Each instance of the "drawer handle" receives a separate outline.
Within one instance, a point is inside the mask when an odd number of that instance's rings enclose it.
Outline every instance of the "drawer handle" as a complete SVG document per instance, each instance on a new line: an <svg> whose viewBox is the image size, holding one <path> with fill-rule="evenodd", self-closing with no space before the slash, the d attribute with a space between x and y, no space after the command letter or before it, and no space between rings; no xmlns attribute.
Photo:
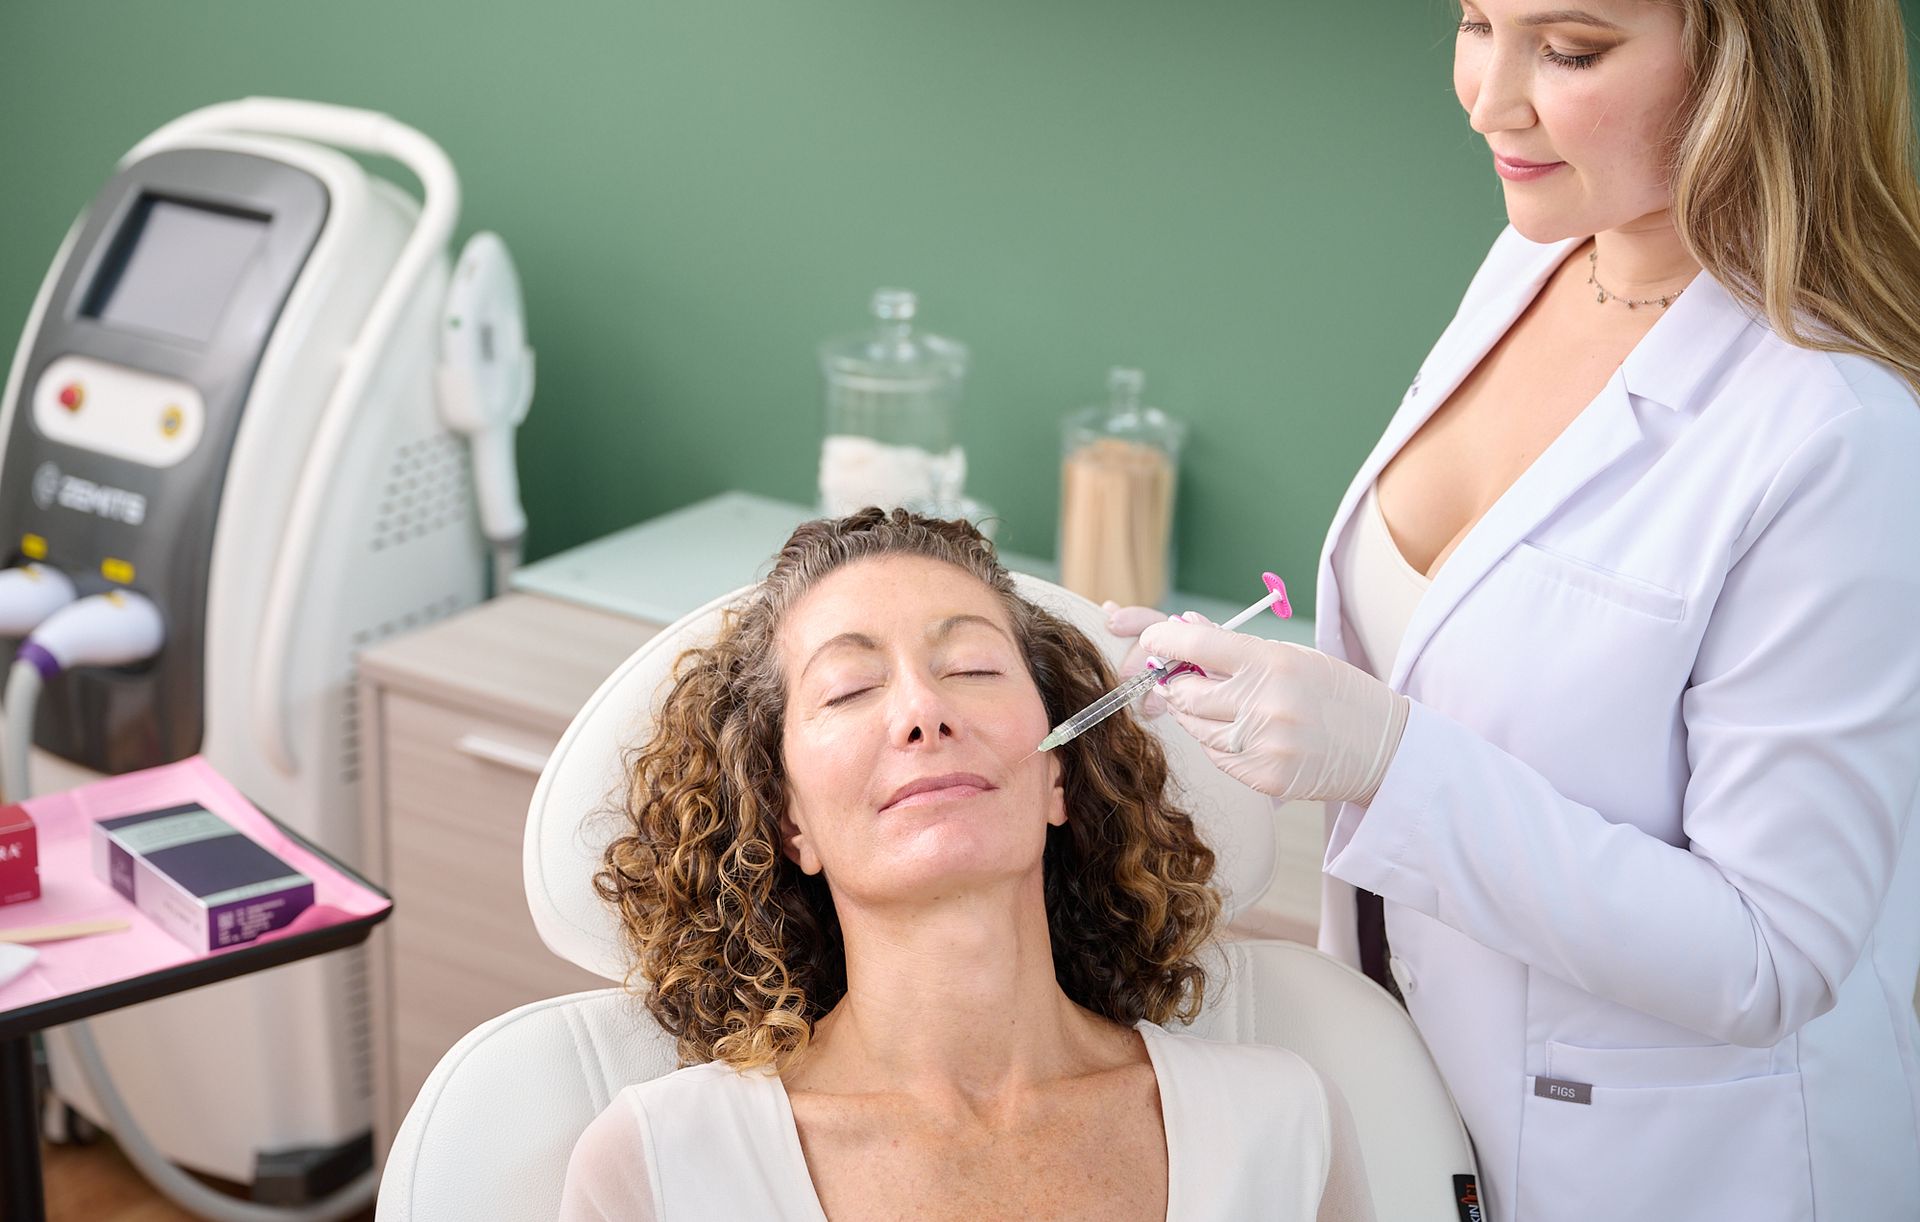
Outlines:
<svg viewBox="0 0 1920 1222"><path fill-rule="evenodd" d="M550 757L549 753L539 752L496 742L478 735L468 734L457 739L456 748L462 753L477 759L527 773L536 777L541 775Z"/></svg>

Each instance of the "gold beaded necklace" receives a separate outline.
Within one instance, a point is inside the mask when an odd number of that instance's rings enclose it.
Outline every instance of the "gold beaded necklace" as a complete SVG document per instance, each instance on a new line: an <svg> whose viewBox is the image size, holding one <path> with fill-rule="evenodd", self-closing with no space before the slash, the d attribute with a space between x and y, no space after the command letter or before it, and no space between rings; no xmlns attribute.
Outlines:
<svg viewBox="0 0 1920 1222"><path fill-rule="evenodd" d="M1590 275L1587 283L1596 287L1596 302L1603 304L1610 299L1621 300L1631 309L1641 305L1648 305L1656 303L1664 309L1685 290L1685 286L1668 295L1638 300L1624 298L1608 290L1597 281L1597 249L1589 252Z"/></svg>

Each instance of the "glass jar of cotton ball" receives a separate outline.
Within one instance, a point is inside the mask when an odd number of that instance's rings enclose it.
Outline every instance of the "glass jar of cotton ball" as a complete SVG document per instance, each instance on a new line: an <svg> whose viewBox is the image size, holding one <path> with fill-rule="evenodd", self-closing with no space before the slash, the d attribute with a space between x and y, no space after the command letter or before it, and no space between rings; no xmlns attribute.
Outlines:
<svg viewBox="0 0 1920 1222"><path fill-rule="evenodd" d="M1177 466L1186 426L1160 410L1141 403L1145 375L1137 369L1113 368L1108 375L1109 402L1074 413L1063 421L1062 495L1059 544L1062 585L1097 602L1110 599L1123 605L1156 606L1169 593L1173 564L1173 520Z"/></svg>
<svg viewBox="0 0 1920 1222"><path fill-rule="evenodd" d="M821 511L839 517L873 504L884 508L960 503L966 475L965 455L955 439L955 418L968 358L967 349L960 343L913 328L918 299L909 290L881 289L871 298L872 326L868 331L822 344L819 357L825 382L826 420L819 470Z"/></svg>

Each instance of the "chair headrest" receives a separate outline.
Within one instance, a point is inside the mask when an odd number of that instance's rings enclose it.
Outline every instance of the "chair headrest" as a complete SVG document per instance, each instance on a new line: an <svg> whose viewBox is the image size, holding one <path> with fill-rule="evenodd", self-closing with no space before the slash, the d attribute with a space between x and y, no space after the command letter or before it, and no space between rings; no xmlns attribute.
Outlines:
<svg viewBox="0 0 1920 1222"><path fill-rule="evenodd" d="M747 586L695 610L642 645L601 686L577 714L547 762L531 802L524 844L524 879L532 916L543 941L558 955L609 980L622 981L629 965L615 915L591 887L605 847L617 832L624 801L623 752L649 736L656 706L679 655L716 639L725 610L752 590ZM1165 745L1174 782L1217 858L1216 878L1225 904L1224 920L1259 897L1272 877L1275 857L1274 805L1270 799L1231 780L1211 764L1200 747L1165 716L1150 725ZM1019 594L1080 628L1117 664L1129 643L1107 633L1105 613L1094 603L1057 585L1022 574L1013 575Z"/></svg>

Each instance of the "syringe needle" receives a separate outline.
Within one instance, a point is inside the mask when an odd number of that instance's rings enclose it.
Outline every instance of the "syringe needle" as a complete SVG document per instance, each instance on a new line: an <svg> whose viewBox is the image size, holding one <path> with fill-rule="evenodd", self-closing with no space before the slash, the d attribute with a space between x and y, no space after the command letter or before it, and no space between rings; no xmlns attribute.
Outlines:
<svg viewBox="0 0 1920 1222"><path fill-rule="evenodd" d="M1151 667L1130 679L1057 726L1043 739L1036 752L1050 750L1075 738L1134 699L1143 688L1156 681L1163 682L1169 675L1199 668L1171 661L1162 666ZM1275 573L1261 574L1269 594L1219 626L1228 632L1237 629L1262 610L1272 607L1280 618L1290 618L1291 610L1283 582Z"/></svg>
<svg viewBox="0 0 1920 1222"><path fill-rule="evenodd" d="M1142 690L1160 677L1162 670L1149 668L1120 685L1056 727L1043 739L1038 750L1049 750L1071 740L1130 702Z"/></svg>

